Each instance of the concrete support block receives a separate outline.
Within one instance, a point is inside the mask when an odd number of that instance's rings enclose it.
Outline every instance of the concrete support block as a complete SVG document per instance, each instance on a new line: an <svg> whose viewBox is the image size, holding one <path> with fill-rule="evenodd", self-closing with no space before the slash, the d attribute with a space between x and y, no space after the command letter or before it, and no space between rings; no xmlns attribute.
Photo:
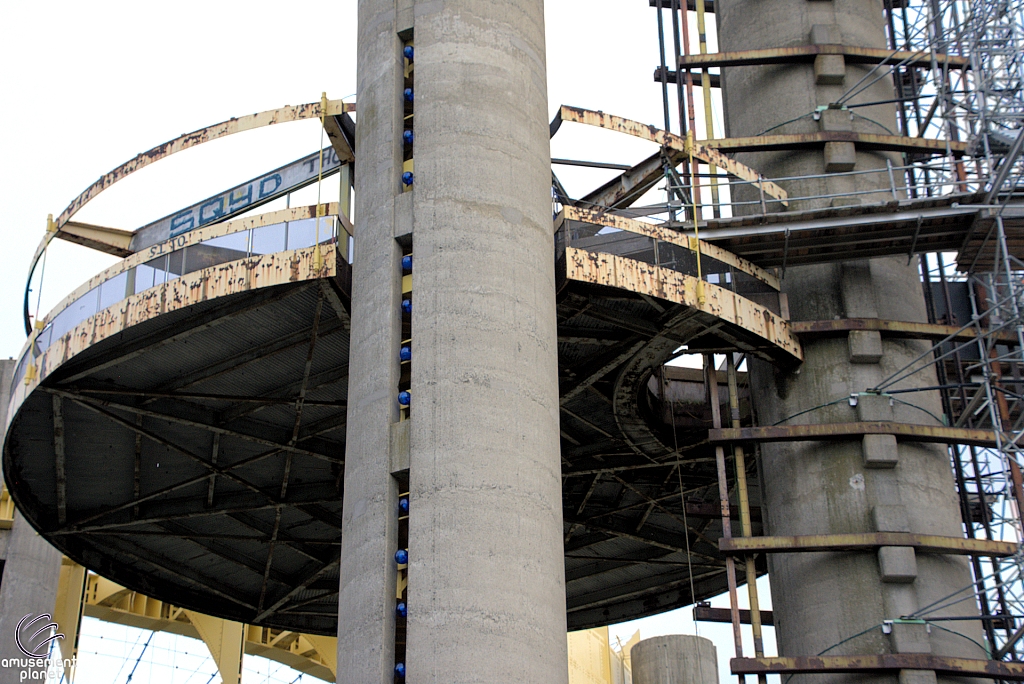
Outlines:
<svg viewBox="0 0 1024 684"><path fill-rule="evenodd" d="M891 624L890 641L893 652L898 654L907 653L932 653L927 624L897 622Z"/></svg>
<svg viewBox="0 0 1024 684"><path fill-rule="evenodd" d="M872 520L875 531L880 532L899 532L904 533L910 531L906 507L902 505L879 505L872 508Z"/></svg>
<svg viewBox="0 0 1024 684"><path fill-rule="evenodd" d="M396 0L396 26L398 35L402 35L412 31L414 24L414 0Z"/></svg>
<svg viewBox="0 0 1024 684"><path fill-rule="evenodd" d="M854 143L846 142L826 142L824 148L824 154L825 172L829 173L848 172L854 169L856 161L856 151Z"/></svg>
<svg viewBox="0 0 1024 684"><path fill-rule="evenodd" d="M899 684L936 684L937 681L935 671L912 670L901 670L899 673Z"/></svg>
<svg viewBox="0 0 1024 684"><path fill-rule="evenodd" d="M894 468L898 463L898 449L896 440L893 435L864 435L862 445L864 468L885 469Z"/></svg>
<svg viewBox="0 0 1024 684"><path fill-rule="evenodd" d="M859 396L857 406L857 416L858 420L863 422L894 421L894 413L890 398L885 396L868 394Z"/></svg>
<svg viewBox="0 0 1024 684"><path fill-rule="evenodd" d="M849 132L853 130L851 114L848 110L838 109L826 109L819 112L818 121L819 129L824 132Z"/></svg>
<svg viewBox="0 0 1024 684"><path fill-rule="evenodd" d="M874 364L879 362L883 355L881 336L879 331L852 331L848 334L849 354L850 363L865 364Z"/></svg>
<svg viewBox="0 0 1024 684"><path fill-rule="evenodd" d="M411 239L413 231L414 220L413 219L413 199L414 195L411 193L404 193L394 197L394 238L400 242L404 242Z"/></svg>
<svg viewBox="0 0 1024 684"><path fill-rule="evenodd" d="M411 419L391 424L390 451L390 463L391 473L395 474L400 472L409 470L410 464L410 433Z"/></svg>
<svg viewBox="0 0 1024 684"><path fill-rule="evenodd" d="M810 37L810 42L817 45L826 44L839 44L841 40L840 34L838 26L831 24L815 24L811 26Z"/></svg>
<svg viewBox="0 0 1024 684"><path fill-rule="evenodd" d="M815 57L814 65L815 85L843 85L846 73L845 60L842 55L819 55Z"/></svg>
<svg viewBox="0 0 1024 684"><path fill-rule="evenodd" d="M641 640L630 651L632 671L632 680L634 684L661 684L665 682L676 684L719 684L716 647L709 639L688 635L669 635Z"/></svg>
<svg viewBox="0 0 1024 684"><path fill-rule="evenodd" d="M881 581L887 583L905 584L914 582L917 577L917 568L915 550L909 547L883 547L878 550L879 569Z"/></svg>

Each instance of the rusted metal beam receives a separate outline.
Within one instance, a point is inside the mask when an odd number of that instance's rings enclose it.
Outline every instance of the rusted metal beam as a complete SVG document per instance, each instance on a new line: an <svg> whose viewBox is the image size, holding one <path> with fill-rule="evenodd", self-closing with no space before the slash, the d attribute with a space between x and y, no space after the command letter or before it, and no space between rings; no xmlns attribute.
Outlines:
<svg viewBox="0 0 1024 684"><path fill-rule="evenodd" d="M307 119L315 119L321 116L320 101L296 106L289 106L231 119L182 135L140 154L109 172L93 183L74 200L56 220L58 230L90 200L117 182L155 162L181 151L236 133L276 124ZM355 111L355 104L336 100L328 102L327 115L336 115L346 112Z"/></svg>
<svg viewBox="0 0 1024 684"><path fill-rule="evenodd" d="M786 134L703 140L699 143L705 147L735 153L815 148L830 142L847 142L854 143L862 150L878 150L943 155L949 152L958 157L966 153L968 143L964 141L957 141L842 131L821 131L812 133Z"/></svg>
<svg viewBox="0 0 1024 684"><path fill-rule="evenodd" d="M698 281L695 277L623 257L568 247L566 251L566 277L572 280L614 287L672 302L714 317L723 323L743 331L768 343L775 357L795 361L804 359L800 343L790 330L787 322L767 309L733 292L714 284Z"/></svg>
<svg viewBox="0 0 1024 684"><path fill-rule="evenodd" d="M663 156L659 151L578 200L578 204L593 205L618 209L629 207L660 181L664 176ZM680 163L684 156L681 152L672 150L668 161L674 165Z"/></svg>
<svg viewBox="0 0 1024 684"><path fill-rule="evenodd" d="M866 64L899 64L903 66L931 68L933 60L939 65L954 69L965 69L970 67L969 58L925 51L894 51L886 49L829 44L809 45L679 56L678 65L681 69L690 68L697 69L723 67L803 63L813 62L818 55L842 55L847 63Z"/></svg>
<svg viewBox="0 0 1024 684"><path fill-rule="evenodd" d="M884 336L903 339L920 339L932 341L940 341L950 337L958 342L975 341L978 336L973 328L965 329L955 326L903 321L859 318L847 318L834 320L790 322L790 326L794 333L804 338L841 336L850 331L879 331ZM1012 331L1006 330L991 332L982 329L982 333L1001 343L1017 344L1017 337Z"/></svg>
<svg viewBox="0 0 1024 684"><path fill-rule="evenodd" d="M742 428L709 429L709 441L713 443L732 442L767 442L832 440L856 438L865 435L893 435L903 440L933 443L956 444L996 448L996 434L989 430L971 429L879 421L873 422L834 423Z"/></svg>
<svg viewBox="0 0 1024 684"><path fill-rule="evenodd" d="M719 540L719 548L724 554L731 555L758 553L828 552L867 550L883 547L911 547L922 553L934 553L999 557L1012 557L1018 550L1017 543L910 533L878 532L872 533L724 538Z"/></svg>
<svg viewBox="0 0 1024 684"><path fill-rule="evenodd" d="M734 658L729 661L732 674L743 675L815 673L815 674L870 673L895 672L901 670L929 670L944 676L975 677L1011 681L1024 681L1024 663L962 658L916 653L870 655Z"/></svg>
<svg viewBox="0 0 1024 684"><path fill-rule="evenodd" d="M598 210L576 207L563 207L564 218L598 226L609 227L646 236L682 247L694 252L699 249L700 253L729 265L778 290L780 286L779 279L772 273L722 248L686 235L674 229L662 225L642 222Z"/></svg>
<svg viewBox="0 0 1024 684"><path fill-rule="evenodd" d="M698 604L693 608L693 620L698 621L724 623L731 623L731 610L726 608L715 608L710 606ZM773 626L774 622L773 611L760 611L762 625ZM751 615L749 610L742 609L739 611L741 624L750 624Z"/></svg>
<svg viewBox="0 0 1024 684"><path fill-rule="evenodd" d="M718 152L708 141L696 142L685 139L653 126L610 114L562 105L559 114L562 120L590 125L631 135L693 157L724 170L734 176L752 183L762 188L765 194L780 200L782 204L788 206L788 193L775 183L766 179L753 169Z"/></svg>
<svg viewBox="0 0 1024 684"><path fill-rule="evenodd" d="M70 242L122 258L129 256L134 252L129 248L134 232L125 230L105 227L73 221L68 221L61 229L57 236L66 241Z"/></svg>
<svg viewBox="0 0 1024 684"><path fill-rule="evenodd" d="M670 84L676 84L680 72L669 69L665 69L666 82ZM713 88L721 88L721 75L716 73L714 74L708 74L710 87ZM662 78L662 71L661 67L656 67L654 74L654 82L661 83ZM691 74L695 83L701 79L702 75L700 71L692 71ZM685 78L685 70L683 73Z"/></svg>
<svg viewBox="0 0 1024 684"><path fill-rule="evenodd" d="M715 12L715 5L713 0L705 0L704 4L706 13L711 13ZM696 0L685 0L687 9L690 11L697 11ZM659 0L649 0L649 7L659 7L658 3ZM663 9L669 9L670 7L668 0L660 0L662 4Z"/></svg>

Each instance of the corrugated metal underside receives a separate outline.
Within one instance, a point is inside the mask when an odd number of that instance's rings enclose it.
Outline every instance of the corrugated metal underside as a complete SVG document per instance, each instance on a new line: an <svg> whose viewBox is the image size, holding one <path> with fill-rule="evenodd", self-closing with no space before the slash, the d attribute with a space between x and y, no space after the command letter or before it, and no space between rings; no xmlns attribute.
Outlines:
<svg viewBox="0 0 1024 684"><path fill-rule="evenodd" d="M32 522L67 555L123 585L177 605L246 622L322 634L336 631L349 330L343 294L329 278L218 298L144 322L91 347L55 371L24 403L12 423L4 453L5 474L16 500ZM722 592L726 587L724 560L715 546L721 532L714 453L706 446L706 420L689 420L673 431L651 390L651 374L682 344L711 349L736 347L678 305L562 278L559 293L559 345L568 625L577 629L659 613ZM305 401L297 421L297 400L305 388ZM751 494L754 507L759 503L755 479Z"/></svg>
<svg viewBox="0 0 1024 684"><path fill-rule="evenodd" d="M87 350L55 373L25 401L11 427L5 452L5 470L19 504L38 528L70 557L129 587L184 607L251 622L261 613L265 624L331 634L336 626L347 380L348 322L333 309L320 287L332 287L326 279L215 299L138 325ZM58 411L63 424L65 496L63 523L57 471L55 420ZM301 417L295 401L305 389Z"/></svg>
<svg viewBox="0 0 1024 684"><path fill-rule="evenodd" d="M707 323L683 307L609 288L562 279L558 299L564 521L568 626L571 631L655 614L714 596L726 590L725 560L716 547L722 529L714 452L706 443L708 425L702 420L679 420L674 430L669 416L688 410L674 405L667 414L651 389L653 373L680 348L719 350L738 349L735 339L709 331ZM751 501L755 508L760 504L756 473L749 472ZM760 533L759 516L754 523L755 533ZM704 396L699 383L694 393Z"/></svg>

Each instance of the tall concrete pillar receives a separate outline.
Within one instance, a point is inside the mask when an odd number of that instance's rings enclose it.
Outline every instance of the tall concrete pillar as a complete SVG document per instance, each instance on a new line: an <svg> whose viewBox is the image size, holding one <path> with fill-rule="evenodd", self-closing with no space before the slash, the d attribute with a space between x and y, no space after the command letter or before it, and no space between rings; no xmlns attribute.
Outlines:
<svg viewBox="0 0 1024 684"><path fill-rule="evenodd" d="M558 415L557 352L543 0L418 0L415 5L415 184L414 189L411 448L410 466L408 675L411 681L443 684L486 681L567 682L567 662Z"/></svg>
<svg viewBox="0 0 1024 684"><path fill-rule="evenodd" d="M401 340L401 251L396 239L396 198L401 196L403 106L402 99L403 76L396 0L360 0L358 7L358 77L356 142L359 158L355 181L355 236L352 287L352 326L350 344L342 541L340 569L337 682L348 684L378 684L394 682L396 568L393 556L397 546L397 484L391 473L391 429L398 421L399 348Z"/></svg>
<svg viewBox="0 0 1024 684"><path fill-rule="evenodd" d="M410 485L408 619L405 663L410 681L449 683L487 681L567 682L565 601L558 424L557 356L543 0L360 0L355 249L343 532L339 610L346 631L339 642L338 682L392 682L395 662L395 569L397 489L392 473L407 468ZM401 244L413 250L411 416L398 425L401 276ZM404 121L402 41L415 43L415 118ZM414 127L415 182L403 192L403 131Z"/></svg>
<svg viewBox="0 0 1024 684"><path fill-rule="evenodd" d="M633 684L719 684L718 672L717 652L713 642L708 639L692 635L668 635L641 640L630 651Z"/></svg>
<svg viewBox="0 0 1024 684"><path fill-rule="evenodd" d="M919 625L894 625L891 635L883 633L882 621L908 615L947 595L970 586L972 577L964 557L915 554L913 549L889 547L874 553L773 554L768 558L778 643L782 655L830 655L920 652L986 659L978 621L943 623L964 636ZM949 457L944 447L867 436L862 442L820 442L762 445L760 470L767 535L791 535L899 531L960 537L963 533ZM807 340L804 365L794 372L782 372L759 362L751 365L757 424L772 425L802 411L812 409L786 424L882 420L934 424L942 409L936 392L904 394L891 403L888 397L860 397L855 407L846 398L875 385L927 349L928 342L881 339L877 333L853 333L848 339ZM723 69L726 128L729 137L838 130L882 133L896 129L893 105L814 113L818 106L837 102L870 68L830 57L812 64ZM917 265L904 257L858 261L788 269L783 282L793 320L831 320L835 318L876 318L906 321L927 320ZM720 0L716 4L721 50L757 49L823 43L885 48L882 3L877 0L773 0L770 12L758 0ZM740 159L770 177L822 174L875 168L882 173L782 182L793 196L819 196L796 204L791 209L823 208L892 199L885 153L869 152L844 143L822 149L740 155ZM886 76L854 98L853 102L878 102L893 98L892 80ZM935 373L930 368L899 384L901 388L935 386ZM944 616L978 615L973 601L964 601L941 611ZM934 674L906 671L900 681L935 681ZM895 676L856 675L857 681L893 681ZM880 192L859 197L826 197L874 188ZM851 679L829 674L828 681Z"/></svg>
<svg viewBox="0 0 1024 684"><path fill-rule="evenodd" d="M17 511L7 542L0 586L0 659L29 659L18 647L15 638L19 622L27 615L53 614L60 573L61 553L41 537ZM0 362L0 424L6 434L8 404L10 399L10 386L16 362L9 359ZM0 668L0 684L14 684L23 680L24 672L41 679L42 667L22 667ZM28 638L44 623L38 623L23 637ZM43 637L37 637L36 643Z"/></svg>

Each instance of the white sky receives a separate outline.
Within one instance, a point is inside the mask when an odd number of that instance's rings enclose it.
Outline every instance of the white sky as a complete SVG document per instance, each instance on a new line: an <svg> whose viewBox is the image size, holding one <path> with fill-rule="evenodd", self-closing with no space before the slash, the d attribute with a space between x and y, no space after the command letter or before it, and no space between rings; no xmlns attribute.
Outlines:
<svg viewBox="0 0 1024 684"><path fill-rule="evenodd" d="M0 3L0 215L3 254L0 271L0 356L17 356L24 342L21 306L29 260L44 233L47 213L58 214L98 177L142 151L185 133L235 116L318 100L321 92L351 100L355 92L355 0L311 0L288 4L255 0L247 2L168 2L80 1L20 2L8 0ZM547 0L549 111L564 103L610 112L660 126L663 122L660 88L651 77L659 61L655 13L646 0ZM131 230L189 204L317 149L321 135L317 122L299 122L237 135L187 151L146 169L106 191L78 214L76 220ZM619 134L566 124L553 142L552 156L631 164L652 153L652 148ZM40 315L94 274L115 262L114 258L57 240L49 250ZM613 627L611 633L625 641L639 627L643 636L694 632L687 610ZM572 196L578 196L613 176L614 171L555 169ZM700 633L716 640L724 680L732 650L729 626L704 626ZM90 621L87 634L117 640L112 627ZM109 665L102 666L94 681L109 681ZM315 203L315 189L292 204ZM769 652L774 654L774 637L769 628Z"/></svg>

